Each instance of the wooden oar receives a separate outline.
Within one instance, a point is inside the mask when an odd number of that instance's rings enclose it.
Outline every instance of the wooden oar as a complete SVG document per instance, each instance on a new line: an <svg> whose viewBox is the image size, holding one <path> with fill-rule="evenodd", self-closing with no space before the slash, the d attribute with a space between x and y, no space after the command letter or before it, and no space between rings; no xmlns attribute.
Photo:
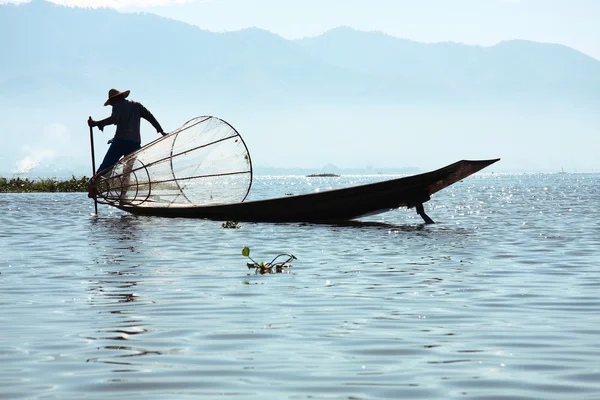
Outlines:
<svg viewBox="0 0 600 400"><path fill-rule="evenodd" d="M92 168L92 176L91 180L93 180L96 171L95 162L94 142L93 137L93 127L89 125L90 137L91 150ZM98 213L97 200L95 196L94 195L94 200L95 214L97 215ZM88 120L88 121L92 121L91 115ZM89 183L92 184L92 182Z"/></svg>

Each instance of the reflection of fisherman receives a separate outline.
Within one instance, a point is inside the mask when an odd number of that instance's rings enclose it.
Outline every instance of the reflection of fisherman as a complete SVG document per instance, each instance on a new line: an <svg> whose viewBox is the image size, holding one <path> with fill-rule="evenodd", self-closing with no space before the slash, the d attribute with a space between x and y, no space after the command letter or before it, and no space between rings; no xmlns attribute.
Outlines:
<svg viewBox="0 0 600 400"><path fill-rule="evenodd" d="M140 123L142 117L152 124L159 134L166 135L158 122L152 114L140 103L126 99L130 93L130 89L123 92L115 89L111 89L108 94L108 99L104 105L112 105L112 113L110 117L99 121L96 121L90 118L87 123L91 128L96 126L103 131L104 126L113 124L116 125L116 132L114 138L108 142L111 143L102 163L96 172L97 174L108 168L112 167L122 156L125 156L141 148ZM89 192L90 197L95 197L95 193Z"/></svg>

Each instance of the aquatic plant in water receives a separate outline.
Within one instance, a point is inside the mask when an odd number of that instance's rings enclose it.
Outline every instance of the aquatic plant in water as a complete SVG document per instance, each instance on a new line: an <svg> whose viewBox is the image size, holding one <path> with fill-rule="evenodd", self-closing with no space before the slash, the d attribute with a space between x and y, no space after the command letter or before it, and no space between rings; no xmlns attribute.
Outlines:
<svg viewBox="0 0 600 400"><path fill-rule="evenodd" d="M232 221L227 221L222 223L222 227L225 228L236 229L240 229L240 226L236 223L238 222Z"/></svg>
<svg viewBox="0 0 600 400"><path fill-rule="evenodd" d="M261 274L274 273L281 273L288 269L292 267L291 261L298 259L292 254L280 254L275 257L272 261L266 263L262 262L257 262L250 257L250 248L244 247L242 251L242 255L250 259L252 261L247 263L247 267L250 269L255 269L256 272ZM275 262L282 257L287 257L286 261L281 261Z"/></svg>
<svg viewBox="0 0 600 400"><path fill-rule="evenodd" d="M22 179L20 177L8 179L0 176L0 193L19 193L42 192L86 192L88 187L88 177L77 178L73 175L72 178L67 180L57 180L53 178L33 180L28 178Z"/></svg>

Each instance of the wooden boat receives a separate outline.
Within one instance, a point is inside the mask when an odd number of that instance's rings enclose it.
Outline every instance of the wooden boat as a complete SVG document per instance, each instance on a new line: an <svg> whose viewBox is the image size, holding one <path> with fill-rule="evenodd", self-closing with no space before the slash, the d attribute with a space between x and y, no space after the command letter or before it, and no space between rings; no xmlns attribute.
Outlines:
<svg viewBox="0 0 600 400"><path fill-rule="evenodd" d="M186 205L175 205L167 207L141 206L115 203L114 206L132 214L169 217L201 218L222 221L291 222L325 222L344 221L384 212L402 207L415 208L418 214L428 223L434 223L424 212L423 203L427 202L433 194L469 176L498 161L498 158L488 160L462 160L431 172L375 183L314 193L262 200L237 202L228 204Z"/></svg>

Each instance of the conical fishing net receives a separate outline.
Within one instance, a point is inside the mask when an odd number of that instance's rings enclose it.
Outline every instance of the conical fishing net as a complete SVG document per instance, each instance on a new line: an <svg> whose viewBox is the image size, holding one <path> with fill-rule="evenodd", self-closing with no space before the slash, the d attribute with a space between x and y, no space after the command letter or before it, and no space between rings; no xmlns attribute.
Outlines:
<svg viewBox="0 0 600 400"><path fill-rule="evenodd" d="M192 119L175 131L151 143L122 159L111 169L103 174L96 182L97 197L100 202L141 207L180 207L241 202L246 198L252 184L252 168L250 156L243 140L237 131L225 121L215 117L204 116Z"/></svg>

